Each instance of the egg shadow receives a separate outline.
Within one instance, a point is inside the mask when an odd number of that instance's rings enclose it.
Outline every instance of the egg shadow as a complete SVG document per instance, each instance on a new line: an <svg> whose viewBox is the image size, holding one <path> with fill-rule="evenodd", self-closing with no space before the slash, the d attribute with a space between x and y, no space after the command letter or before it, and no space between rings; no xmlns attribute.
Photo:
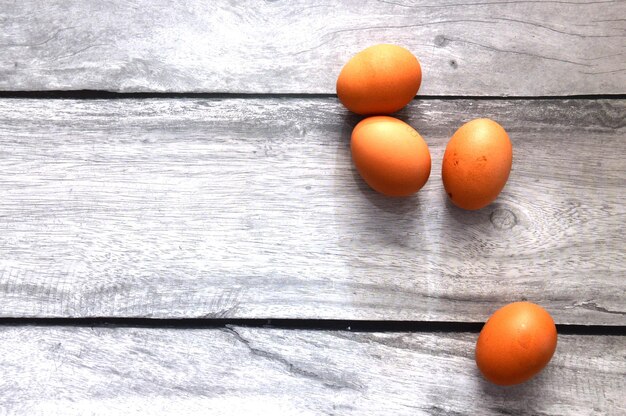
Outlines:
<svg viewBox="0 0 626 416"><path fill-rule="evenodd" d="M372 189L362 178L354 166L352 166L352 177L356 186L364 198L374 207L378 210L394 215L401 216L410 215L416 212L420 207L420 203L419 192L407 197L392 197L386 196Z"/></svg>
<svg viewBox="0 0 626 416"><path fill-rule="evenodd" d="M368 117L363 116L344 110L342 117L341 142L349 147L350 145L351 135L354 128L358 123Z"/></svg>
<svg viewBox="0 0 626 416"><path fill-rule="evenodd" d="M441 191L444 195L445 203L445 221L449 222L448 226L452 227L456 224L462 224L465 226L479 226L489 222L490 220L490 214L493 210L491 204L478 210L469 210L463 209L457 206L451 201L449 196L442 185Z"/></svg>
<svg viewBox="0 0 626 416"><path fill-rule="evenodd" d="M414 124L421 119L421 112L419 104L415 101L411 101L411 102L401 109L393 113L389 114L379 114L381 115L395 118L400 120L410 125L414 128L419 131Z"/></svg>
<svg viewBox="0 0 626 416"><path fill-rule="evenodd" d="M428 106L432 106L426 101L422 101L419 96L415 96L407 105L397 112L391 115L391 116L399 119L408 124L418 132L428 143L429 141L429 137L433 135L437 135L437 128L432 125L432 118L427 115L428 111L427 110Z"/></svg>
<svg viewBox="0 0 626 416"><path fill-rule="evenodd" d="M406 107L396 112L389 115L391 117L396 118L410 125L411 123L412 116Z"/></svg>
<svg viewBox="0 0 626 416"><path fill-rule="evenodd" d="M474 367L475 377L478 381L480 389L484 396L489 397L491 402L500 407L494 407L491 409L503 414L536 414L540 413L535 404L535 399L539 398L548 390L550 385L555 383L549 381L547 375L543 372L539 374L527 382L511 386L500 386L492 383L485 379L478 369Z"/></svg>
<svg viewBox="0 0 626 416"><path fill-rule="evenodd" d="M520 235L520 231L530 222L525 213L506 197L500 196L488 205L478 210L467 210L457 207L451 200L442 187L442 196L445 200L444 221L444 225L450 229L458 229L459 225L463 226L462 232L472 229L479 231L479 235L486 240L491 240L503 242L511 238L515 238Z"/></svg>

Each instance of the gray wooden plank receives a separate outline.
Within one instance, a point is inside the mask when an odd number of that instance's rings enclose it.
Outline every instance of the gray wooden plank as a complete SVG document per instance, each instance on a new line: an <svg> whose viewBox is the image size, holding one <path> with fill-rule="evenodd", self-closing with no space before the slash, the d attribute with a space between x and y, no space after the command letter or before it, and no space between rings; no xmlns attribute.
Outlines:
<svg viewBox="0 0 626 416"><path fill-rule="evenodd" d="M525 298L545 306L559 323L626 325L626 265L624 261L626 152L626 100L427 100L414 102L401 116L421 133L430 146L434 167L427 185L412 199L390 199L374 193L357 176L350 160L349 135L358 118L349 114L334 98L300 99L255 99L46 100L0 99L0 316L97 316L375 319L463 321L483 321L502 304ZM447 139L466 120L481 116L494 118L509 131L515 151L511 178L496 203L480 211L467 213L449 204L440 179L441 160Z"/></svg>
<svg viewBox="0 0 626 416"><path fill-rule="evenodd" d="M420 95L557 95L626 93L626 1L484 1L451 0L444 3L433 1L350 1L313 4L309 1L278 2L185 0L173 3L165 0L113 1L82 0L20 1L0 0L0 90L98 89L124 92L135 91L272 93L334 93L336 78L342 65L355 53L375 43L398 43L411 49L422 62L424 78Z"/></svg>
<svg viewBox="0 0 626 416"><path fill-rule="evenodd" d="M214 329L183 329L24 327L2 327L0 331L0 363L4 373L0 381L0 410L11 415L133 415L137 414L234 415L246 414L265 415L357 415L512 415L623 415L626 411L626 401L623 394L626 384L626 345L624 337L561 335L555 355L543 372L525 384L504 388L485 382L477 369L473 357L477 333L358 333L240 328Z"/></svg>

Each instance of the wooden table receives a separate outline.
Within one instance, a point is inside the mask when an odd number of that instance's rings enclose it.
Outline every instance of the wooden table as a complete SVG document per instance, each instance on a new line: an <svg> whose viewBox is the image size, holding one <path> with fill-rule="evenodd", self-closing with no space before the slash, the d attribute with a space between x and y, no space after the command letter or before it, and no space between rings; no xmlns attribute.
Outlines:
<svg viewBox="0 0 626 416"><path fill-rule="evenodd" d="M217 414L516 415L626 415L626 162L626 1L351 1L340 4L311 2L147 1L0 1L0 414L48 415ZM334 84L340 68L356 52L380 41L405 45L421 60L424 77L418 97L397 115L422 133L431 148L433 170L428 184L413 198L389 199L372 192L355 173L349 154L350 131L360 119L337 103ZM541 304L554 316L560 334L555 358L539 376L523 385L502 389L483 380L473 361L475 341L485 318L505 303L525 299ZM477 212L460 211L446 200L439 171L446 141L463 122L476 117L491 117L507 128L514 146L514 163L509 183L495 203Z"/></svg>

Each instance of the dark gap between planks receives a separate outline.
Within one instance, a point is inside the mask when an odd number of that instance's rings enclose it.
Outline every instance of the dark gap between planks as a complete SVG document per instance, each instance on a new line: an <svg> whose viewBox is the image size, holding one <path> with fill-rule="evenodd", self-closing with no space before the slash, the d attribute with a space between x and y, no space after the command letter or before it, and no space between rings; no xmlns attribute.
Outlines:
<svg viewBox="0 0 626 416"><path fill-rule="evenodd" d="M483 322L403 321L300 319L249 319L195 318L166 319L152 318L98 317L87 317L85 318L0 318L0 327L19 326L45 326L108 327L168 328L177 329L203 329L222 328L233 326L256 328L302 330L369 332L423 332L427 333L440 332L446 333L461 332L479 333L482 328ZM557 324L557 333L564 335L611 335L626 336L626 326L614 326Z"/></svg>
<svg viewBox="0 0 626 416"><path fill-rule="evenodd" d="M310 94L304 93L223 93L182 92L115 92L100 90L50 90L48 91L0 91L0 99L5 98L59 99L83 99L87 100L110 99L174 98L205 98L209 99L242 98L254 99L295 98L335 98L337 94L321 93ZM414 98L417 100L540 100L573 99L587 100L610 99L621 100L626 98L626 94L600 94L596 95L540 96L498 96L444 95L419 95Z"/></svg>

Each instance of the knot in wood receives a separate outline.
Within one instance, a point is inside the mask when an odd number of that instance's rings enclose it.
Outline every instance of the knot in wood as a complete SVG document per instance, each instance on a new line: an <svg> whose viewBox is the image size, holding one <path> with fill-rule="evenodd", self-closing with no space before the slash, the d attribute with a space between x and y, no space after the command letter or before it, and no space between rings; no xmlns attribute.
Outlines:
<svg viewBox="0 0 626 416"><path fill-rule="evenodd" d="M447 38L443 35L438 35L434 38L434 42L436 46L440 47L444 47L449 42Z"/></svg>
<svg viewBox="0 0 626 416"><path fill-rule="evenodd" d="M493 211L490 216L490 220L494 227L498 229L504 230L513 228L518 222L516 215L511 211L507 209L502 208L498 208Z"/></svg>

